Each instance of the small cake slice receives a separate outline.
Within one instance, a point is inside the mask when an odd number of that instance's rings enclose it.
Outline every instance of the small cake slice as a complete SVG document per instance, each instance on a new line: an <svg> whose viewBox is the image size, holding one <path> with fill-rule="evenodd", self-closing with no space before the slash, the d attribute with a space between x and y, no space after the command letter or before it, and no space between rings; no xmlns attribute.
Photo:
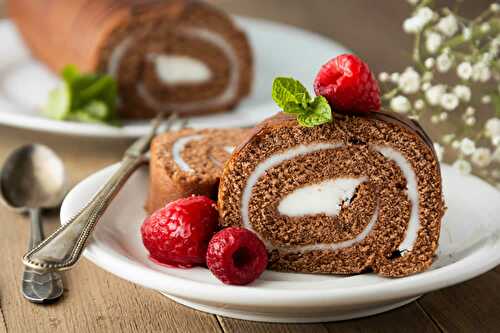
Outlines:
<svg viewBox="0 0 500 333"><path fill-rule="evenodd" d="M151 118L158 112L176 112L182 116L226 111L237 105L242 98L249 94L253 73L253 63L250 45L245 35L226 13L203 1L189 0L54 0L48 1L8 0L8 11L34 56L58 73L65 65L74 64L83 72L99 72L111 74L118 82L120 101L120 116L124 118Z"/></svg>
<svg viewBox="0 0 500 333"><path fill-rule="evenodd" d="M202 130L184 129L179 131L166 133L155 138L151 147L150 174L150 189L146 207L147 211L151 213L170 202L193 194L204 195L216 199L220 175L224 164L229 158L235 147L241 143L250 130L240 129L208 129Z"/></svg>
<svg viewBox="0 0 500 333"><path fill-rule="evenodd" d="M399 277L423 271L430 266L438 244L440 224L445 208L442 196L440 168L430 139L416 122L390 112L366 112L352 115L333 114L333 121L312 127L301 126L294 117L282 113L265 121L255 129L253 135L234 152L224 169L219 188L219 204L220 222L223 227L240 226L255 232L264 242L270 255L269 268L280 271L351 274L372 270L384 276Z"/></svg>

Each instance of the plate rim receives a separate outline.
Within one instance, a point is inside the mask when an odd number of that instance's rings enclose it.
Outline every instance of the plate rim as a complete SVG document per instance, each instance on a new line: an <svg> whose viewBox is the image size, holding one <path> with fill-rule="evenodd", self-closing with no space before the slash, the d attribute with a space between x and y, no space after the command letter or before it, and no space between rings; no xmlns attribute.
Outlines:
<svg viewBox="0 0 500 333"><path fill-rule="evenodd" d="M0 125L10 126L14 128L25 129L41 132L59 134L74 137L113 138L136 138L145 134L149 131L148 120L129 121L132 123L119 128L115 128L108 126L96 124L91 124L52 120L39 115L28 115L16 112L16 105L9 100L0 97L0 102L7 110L0 110ZM255 25L266 26L272 29L286 31L302 36L316 43L321 43L342 52L349 52L348 48L334 40L327 37L316 32L293 26L289 24L258 18L236 15L231 15L235 20L239 26L246 25ZM9 18L4 19L0 19L0 30L14 27L14 23ZM274 104L270 102L246 107L247 111L253 109L258 109L266 107L272 107ZM246 122L240 122L238 126L250 126L256 122L248 118ZM32 61L39 62L34 58L29 56Z"/></svg>
<svg viewBox="0 0 500 333"><path fill-rule="evenodd" d="M480 275L492 269L500 264L500 236L496 235L488 238L481 247L457 262L432 270L402 278L393 279L387 278L391 283L381 283L373 285L357 286L344 289L337 288L324 290L314 289L294 290L292 294L289 289L260 288L251 284L247 286L232 286L220 284L208 284L192 280L188 280L146 267L138 266L124 256L116 256L108 253L91 241L84 253L85 257L101 268L119 277L145 287L161 291L173 296L200 302L211 303L221 303L235 305L244 304L250 306L282 307L327 306L363 304L383 300L399 299L418 295L459 283ZM61 222L70 215L66 213L70 202L84 183L91 182L96 179L106 179L121 163L116 163L94 173L89 176L76 185L68 194L61 207ZM467 176L469 180L493 190L497 191L494 187L475 176ZM448 169L452 172L456 172L451 166L443 165L443 169ZM149 274L141 275L144 271Z"/></svg>

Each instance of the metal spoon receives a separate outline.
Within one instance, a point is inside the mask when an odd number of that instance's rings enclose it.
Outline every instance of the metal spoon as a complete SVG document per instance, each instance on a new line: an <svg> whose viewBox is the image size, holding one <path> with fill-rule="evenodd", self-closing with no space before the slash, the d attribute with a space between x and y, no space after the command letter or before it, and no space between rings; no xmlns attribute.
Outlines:
<svg viewBox="0 0 500 333"><path fill-rule="evenodd" d="M0 198L7 207L17 212L24 213L28 212L31 217L31 233L29 247L31 249L38 245L44 238L40 215L41 208L54 208L59 206L66 192L66 177L63 164L56 154L46 146L35 144L21 147L12 152L7 159L0 173ZM58 272L42 272L25 266L22 284L22 292L25 298L32 302L39 303L52 301L60 297L63 292L63 286L61 276Z"/></svg>

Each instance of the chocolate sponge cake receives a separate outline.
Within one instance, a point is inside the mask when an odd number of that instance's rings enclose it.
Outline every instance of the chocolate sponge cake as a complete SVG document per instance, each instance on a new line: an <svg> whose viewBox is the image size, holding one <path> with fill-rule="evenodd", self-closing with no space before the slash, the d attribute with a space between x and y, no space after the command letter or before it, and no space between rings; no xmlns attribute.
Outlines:
<svg viewBox="0 0 500 333"><path fill-rule="evenodd" d="M150 190L146 208L149 212L153 212L171 201L194 194L199 195L206 195L216 200L220 175L224 164L229 158L233 150L248 134L249 130L237 129L208 129L202 130L184 129L179 131L166 133L155 138L151 147L150 174Z"/></svg>
<svg viewBox="0 0 500 333"><path fill-rule="evenodd" d="M176 112L182 115L204 114L228 110L237 105L241 98L249 93L252 81L252 57L250 45L244 33L236 26L228 15L206 2L190 0L53 0L36 1L29 0L8 0L8 11L34 55L57 73L67 64L75 64L82 72L99 72L111 74L118 82L120 101L120 116L124 118L151 118L158 112Z"/></svg>
<svg viewBox="0 0 500 333"><path fill-rule="evenodd" d="M218 201L221 226L242 226L255 232L264 242L270 255L269 268L279 271L352 274L372 270L380 275L398 277L423 271L431 265L438 243L441 219L445 210L442 194L440 169L431 141L418 124L404 117L385 112L366 112L348 115L335 114L332 122L313 127L300 127L295 118L281 113L258 126L251 137L236 150L225 166L219 189Z"/></svg>

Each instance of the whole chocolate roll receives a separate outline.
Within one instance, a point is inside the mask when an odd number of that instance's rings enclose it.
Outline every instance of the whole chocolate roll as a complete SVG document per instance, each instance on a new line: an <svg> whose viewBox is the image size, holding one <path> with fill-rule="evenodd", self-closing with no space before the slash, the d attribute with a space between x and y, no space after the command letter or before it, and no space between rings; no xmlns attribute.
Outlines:
<svg viewBox="0 0 500 333"><path fill-rule="evenodd" d="M237 105L240 100L250 92L253 71L251 48L245 35L224 12L204 2L188 0L47 0L42 1L24 0L8 0L8 11L34 56L58 73L67 64L75 64L81 71L108 73L118 81L120 97L120 116L124 118L150 118L160 111L168 113L176 112L182 115L204 114L225 111Z"/></svg>

